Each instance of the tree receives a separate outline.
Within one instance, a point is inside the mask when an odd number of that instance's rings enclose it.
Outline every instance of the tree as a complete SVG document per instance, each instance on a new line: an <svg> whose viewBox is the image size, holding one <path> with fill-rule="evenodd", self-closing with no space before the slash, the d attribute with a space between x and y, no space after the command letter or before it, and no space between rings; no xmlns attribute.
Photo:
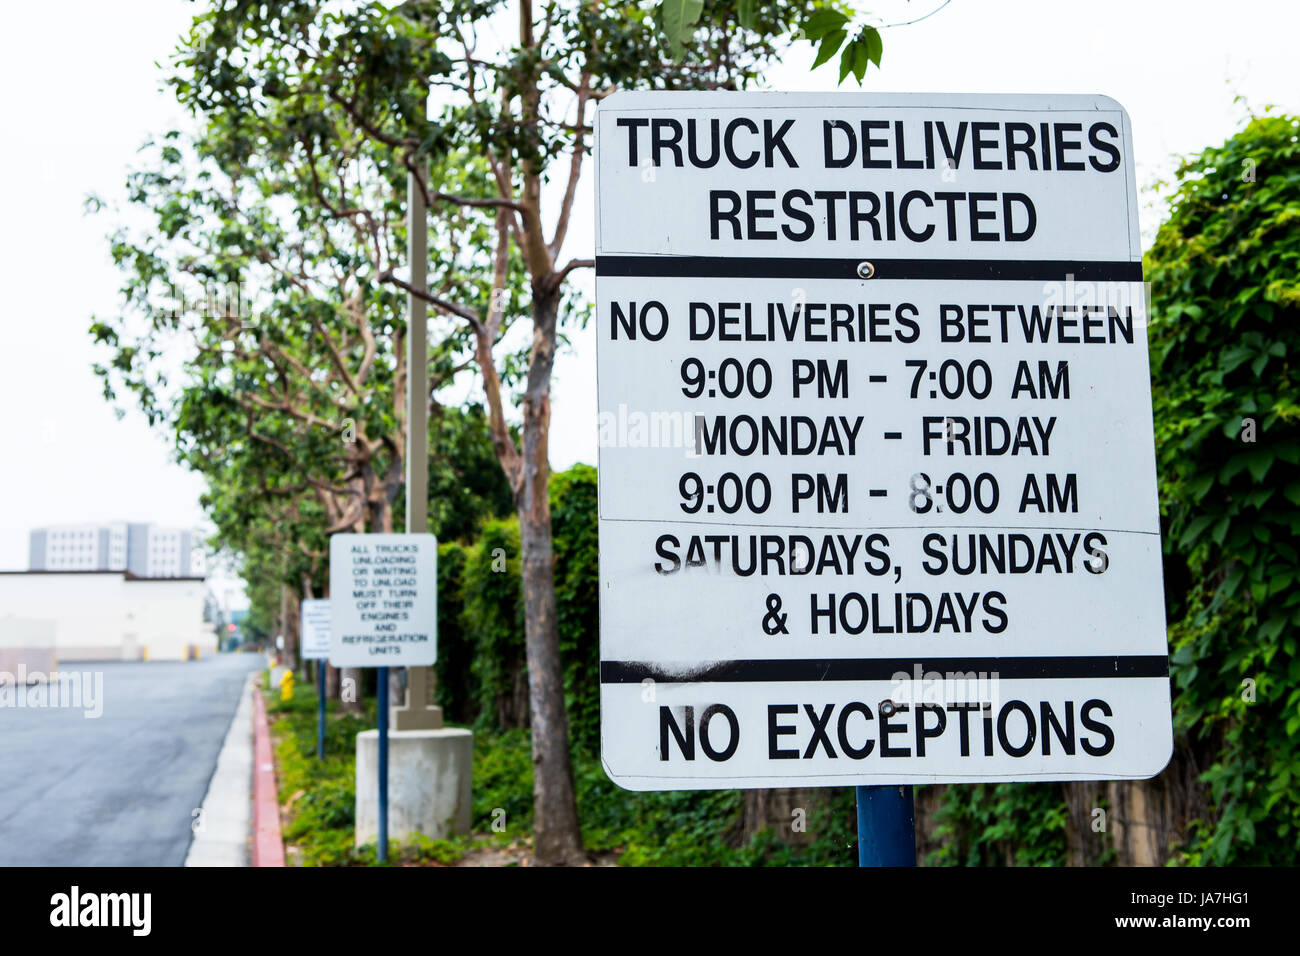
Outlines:
<svg viewBox="0 0 1300 956"><path fill-rule="evenodd" d="M183 103L228 137L239 160L291 134L305 156L326 156L340 139L389 150L395 169L409 171L432 209L491 210L495 247L487 302L453 285L422 294L438 314L469 330L498 460L509 482L520 522L531 723L534 753L535 853L541 862L574 862L583 856L572 781L557 632L548 488L547 436L550 416L550 381L567 278L593 262L561 257L588 146L592 106L621 87L701 89L738 88L753 84L787 38L818 9L814 3L571 3L411 2L391 11L377 5L312 2L216 4L196 19L192 46L179 57L172 83ZM507 403L493 350L513 309L531 315L532 333L518 408L522 422L517 443L507 424ZM321 188L312 203L310 214L363 227L373 213L369 203L337 203ZM472 156L486 165L487 189L426 172L427 161L444 171L456 156ZM526 272L526 294L510 295L507 278L512 250ZM543 183L557 171L566 183L552 210L543 196ZM494 44L485 25L505 28L510 17L514 39ZM390 267L382 281L411 292L411 287ZM432 119L425 114L430 88L442 105Z"/></svg>
<svg viewBox="0 0 1300 956"><path fill-rule="evenodd" d="M440 543L455 540L467 541L474 537L484 519L504 517L513 511L511 491L497 463L488 424L481 406L473 405L464 408L435 404L430 420L430 454L429 497L430 530L435 533Z"/></svg>
<svg viewBox="0 0 1300 956"><path fill-rule="evenodd" d="M219 448L226 456L201 459L201 453L191 450L182 460L205 477L207 489L200 501L217 528L212 545L238 557L250 602L259 617L274 620L274 631L285 636L284 661L292 668L299 667L299 600L324 594L327 581L325 519L316 496L296 490L283 473L279 459L269 459L253 444L253 455L240 448L241 435Z"/></svg>
<svg viewBox="0 0 1300 956"><path fill-rule="evenodd" d="M282 554L272 565L290 590L294 613L281 622L288 629L296 619L297 596L322 587L327 535L338 531L392 531L405 471L405 296L379 279L404 247L403 178L375 158L366 139L335 136L328 150L313 150L293 129L255 146L235 129L213 123L187 152L179 134L169 133L152 152L147 169L131 174L128 184L131 202L151 216L156 228L138 234L120 230L113 239L113 260L124 270L123 313L92 324L92 335L112 352L111 360L96 367L104 380L106 398L124 389L135 396L151 423L166 421L174 429L179 457L209 477L213 490L208 501L226 541L249 552ZM436 232L446 287L469 300L487 293L481 280L483 224L470 212L439 218ZM453 330L430 350L434 390L464 369L464 337ZM311 216L304 213L310 201L356 207L368 203L365 219ZM459 164L452 175L466 181L483 172L473 162ZM439 414L440 441L456 440L455 427ZM327 135L319 125L305 141L316 148ZM178 374L168 356L186 357Z"/></svg>

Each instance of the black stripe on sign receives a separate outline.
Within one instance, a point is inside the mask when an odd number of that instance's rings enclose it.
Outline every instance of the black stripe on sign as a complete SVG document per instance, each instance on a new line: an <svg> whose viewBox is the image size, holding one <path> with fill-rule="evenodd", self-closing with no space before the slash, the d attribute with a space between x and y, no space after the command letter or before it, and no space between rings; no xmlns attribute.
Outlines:
<svg viewBox="0 0 1300 956"><path fill-rule="evenodd" d="M918 666L923 676L936 672L945 675L980 673L1003 680L1026 679L1147 678L1168 677L1168 658L1163 655L1064 657L965 657L914 659L762 659L727 661L691 666L629 661L601 661L600 676L601 684L636 684L648 679L663 683L736 683L852 681L888 681L901 674L911 677Z"/></svg>
<svg viewBox="0 0 1300 956"><path fill-rule="evenodd" d="M596 258L597 276L652 277L839 279L863 281L857 271L862 259L832 258L658 256L619 256L603 255ZM1111 282L1137 282L1142 280L1142 262L1121 261L926 259L869 259L874 269L873 281L881 279L910 280L1008 280L1041 281L1064 280L1068 275L1076 281Z"/></svg>

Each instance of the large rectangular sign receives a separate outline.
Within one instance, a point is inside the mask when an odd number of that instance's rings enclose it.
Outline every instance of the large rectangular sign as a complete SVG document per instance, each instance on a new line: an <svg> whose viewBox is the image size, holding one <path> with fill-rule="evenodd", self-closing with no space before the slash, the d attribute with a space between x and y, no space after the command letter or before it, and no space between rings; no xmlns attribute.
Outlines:
<svg viewBox="0 0 1300 956"><path fill-rule="evenodd" d="M436 662L436 542L431 534L334 534L330 540L330 663L337 667L429 666Z"/></svg>
<svg viewBox="0 0 1300 956"><path fill-rule="evenodd" d="M596 122L602 757L611 779L631 789L1136 778L1159 772L1172 745L1146 325L1129 118L1116 102L1099 96L619 93L602 102Z"/></svg>

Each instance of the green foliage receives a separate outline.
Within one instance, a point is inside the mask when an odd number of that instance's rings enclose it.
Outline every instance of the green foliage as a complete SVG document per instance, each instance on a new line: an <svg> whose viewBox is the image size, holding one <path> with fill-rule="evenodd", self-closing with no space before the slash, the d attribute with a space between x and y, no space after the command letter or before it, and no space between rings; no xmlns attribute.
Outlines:
<svg viewBox="0 0 1300 956"><path fill-rule="evenodd" d="M1169 214L1147 256L1146 271L1153 290L1150 342L1171 618L1172 669L1177 727L1201 756L1212 812L1198 823L1185 851L1186 862L1279 864L1295 862L1300 826L1300 661L1295 640L1300 618L1300 443L1296 356L1300 353L1300 118L1261 115L1228 141L1181 163ZM1254 702L1242 691L1244 681L1254 681Z"/></svg>
<svg viewBox="0 0 1300 956"><path fill-rule="evenodd" d="M659 7L659 21L664 34L668 40L670 50L674 59L681 60L686 47L692 38L704 8L703 0L662 0Z"/></svg>
<svg viewBox="0 0 1300 956"><path fill-rule="evenodd" d="M472 40L505 6L492 0L411 0L401 5L303 0L289 5L209 4L195 19L195 41L177 56L170 82L180 102L198 114L212 117L227 131L221 157L232 166L266 152L324 158L364 138L400 156L429 156L437 162L463 151L499 157L514 176L545 175L551 161L568 158L576 139L566 121L572 92L584 84L589 90L745 88L756 84L820 4L807 0L758 4L748 0L635 0L623 3L556 2L534 12L527 43L507 32L491 50ZM448 91L443 109L433 117L425 114L429 86ZM442 193L481 197L491 193L481 182L471 189Z"/></svg>
<svg viewBox="0 0 1300 956"><path fill-rule="evenodd" d="M585 846L593 852L620 851L620 866L850 866L856 864L856 836L852 789L814 791L806 823L813 840L804 846L786 846L768 830L745 842L740 835L744 793L732 790L633 793L611 784L597 756L575 746L573 757L578 806ZM477 832L490 833L495 811L504 809L506 829L497 838L512 841L528 834L532 821L532 772L528 731L516 730L503 733L476 731L474 762L474 827Z"/></svg>
<svg viewBox="0 0 1300 956"><path fill-rule="evenodd" d="M522 584L518 522L514 519L488 521L483 527L475 544L467 550L462 577L462 628L472 637L474 652L471 672L480 709L479 725L504 729L525 726L528 717Z"/></svg>
<svg viewBox="0 0 1300 956"><path fill-rule="evenodd" d="M1002 784L957 785L944 788L933 836L942 844L925 862L929 865L953 865L976 866L1004 865L1027 866L1060 865L1066 863L1065 836L1067 815L1059 784Z"/></svg>
<svg viewBox="0 0 1300 956"><path fill-rule="evenodd" d="M597 478L595 468L579 463L567 471L553 475L550 488L558 627L572 745L593 755L599 754L599 598Z"/></svg>
<svg viewBox="0 0 1300 956"><path fill-rule="evenodd" d="M462 407L436 405L430 418L429 469L429 527L440 542L471 540L484 518L505 518L513 512L513 500L509 485L499 465L491 440L490 429L481 405Z"/></svg>
<svg viewBox="0 0 1300 956"><path fill-rule="evenodd" d="M178 459L207 479L202 502L217 531L212 545L236 556L249 590L254 626L278 631L281 591L325 593L329 532L401 526L406 294L381 280L401 259L405 182L384 150L345 138L341 108L319 114L313 135L284 129L278 116L225 115L208 116L191 143L171 132L144 152L147 166L128 177L130 203L149 225L113 234L111 252L124 277L122 310L94 320L90 332L105 354L96 366L107 399L130 398L170 433ZM513 505L480 409L436 406L430 420L430 525L442 538L467 536L484 514L508 513ZM470 303L487 300L491 259L483 259L484 216L468 212L432 220L431 247L447 282ZM428 366L435 387L450 381L463 364L468 328L434 317ZM308 216L304 209L358 207L372 201L384 212L372 235L332 215ZM472 189L484 177L484 166L463 157L434 172L449 187ZM243 136L260 121L263 148L246 153ZM165 353L186 356L179 371L160 360ZM513 307L523 295L515 282L504 290ZM315 135L336 145L329 155L319 154Z"/></svg>
<svg viewBox="0 0 1300 956"><path fill-rule="evenodd" d="M577 795L586 846L595 852L618 851L621 866L727 866L854 865L856 856L852 789L815 791L808 810L808 832L815 838L805 846L787 847L768 831L744 842L739 835L744 794L739 791L631 793L611 784L596 755L576 746L574 754ZM280 803L290 805L290 820L284 831L291 866L375 866L375 846L354 847L355 734L374 725L373 703L365 717L341 716L330 702L325 762L315 757L316 700L311 687L300 685L289 703L268 694L268 712L273 718ZM529 838L533 821L531 748L527 729L475 731L474 743L473 831L475 835L506 843ZM433 840L419 835L405 844L391 841L389 863L453 863L461 858L472 840ZM504 831L492 828L504 810Z"/></svg>
<svg viewBox="0 0 1300 956"><path fill-rule="evenodd" d="M813 65L814 69L829 61L839 51L839 84L852 74L860 86L870 62L880 68L883 45L881 34L875 27L867 25L860 28L852 40L848 40L851 26L852 12L844 12L833 7L823 7L816 10L802 26L803 35L818 48Z"/></svg>
<svg viewBox="0 0 1300 956"><path fill-rule="evenodd" d="M438 579L437 629L438 633L435 694L437 704L442 707L446 721L466 724L473 723L479 711L479 704L471 679L475 651L472 638L465 628L462 581L469 550L464 544L453 542L441 542L438 547L437 571Z"/></svg>
<svg viewBox="0 0 1300 956"><path fill-rule="evenodd" d="M526 673L519 535L517 519L487 520L472 544L444 543L439 547L439 622L438 701L450 718L484 729L504 730L526 725ZM596 755L599 748L599 660L597 519L595 469L582 464L552 477L551 490L557 614L568 711L574 744Z"/></svg>
<svg viewBox="0 0 1300 956"><path fill-rule="evenodd" d="M708 37L716 31L736 27L772 44L795 39L808 39L817 48L814 69L831 59L837 51L841 51L839 83L852 73L861 86L869 62L880 66L883 40L878 29L869 25L859 27L849 41L856 13L845 4L809 2L757 4L754 0L710 0L659 0L654 10L654 21L667 44L669 57L681 62L702 36Z"/></svg>
<svg viewBox="0 0 1300 956"><path fill-rule="evenodd" d="M473 827L477 831L492 832L497 810L504 810L505 834L507 838L527 835L531 829L533 809L533 777L529 738L526 730L515 729L503 732L482 729L475 732L474 745Z"/></svg>
<svg viewBox="0 0 1300 956"><path fill-rule="evenodd" d="M291 806L290 821L283 831L289 864L304 866L336 866L377 865L375 845L354 848L355 786L355 736L374 724L373 704L365 717L339 714L333 702L328 702L324 761L316 758L317 700L313 686L298 686L291 701L280 702L278 694L267 696L267 713L273 720L280 804ZM389 864L428 862L447 864L457 861L463 853L456 843L418 835L406 842L390 841Z"/></svg>

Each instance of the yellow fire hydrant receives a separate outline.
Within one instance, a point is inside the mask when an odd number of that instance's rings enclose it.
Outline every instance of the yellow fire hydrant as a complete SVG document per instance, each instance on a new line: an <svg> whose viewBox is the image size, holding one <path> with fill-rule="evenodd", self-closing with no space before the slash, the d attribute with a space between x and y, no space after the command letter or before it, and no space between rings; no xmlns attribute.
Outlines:
<svg viewBox="0 0 1300 956"><path fill-rule="evenodd" d="M291 700L293 696L294 684L294 672L287 669L281 679L281 701L286 702Z"/></svg>

